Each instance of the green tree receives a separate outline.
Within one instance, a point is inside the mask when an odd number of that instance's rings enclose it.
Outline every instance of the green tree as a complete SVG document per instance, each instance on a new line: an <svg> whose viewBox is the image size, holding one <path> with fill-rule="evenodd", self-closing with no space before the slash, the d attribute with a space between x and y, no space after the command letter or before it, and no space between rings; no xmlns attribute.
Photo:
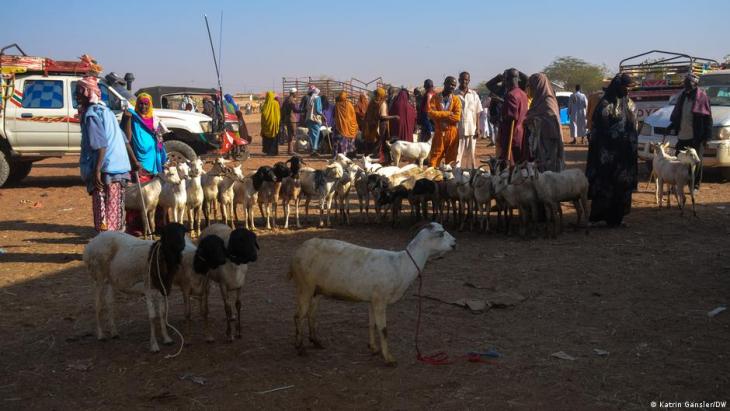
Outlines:
<svg viewBox="0 0 730 411"><path fill-rule="evenodd" d="M572 91L576 84L580 84L584 93L589 93L600 90L603 84L603 79L611 74L605 65L597 65L591 64L581 59L570 56L558 57L551 63L542 70L551 81L559 81L564 82L567 90Z"/></svg>

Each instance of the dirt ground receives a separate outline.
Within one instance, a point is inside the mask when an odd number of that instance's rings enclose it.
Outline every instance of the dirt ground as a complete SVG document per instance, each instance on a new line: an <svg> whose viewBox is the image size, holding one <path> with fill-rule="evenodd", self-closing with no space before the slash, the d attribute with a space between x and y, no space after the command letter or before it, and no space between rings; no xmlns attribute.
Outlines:
<svg viewBox="0 0 730 411"><path fill-rule="evenodd" d="M412 236L408 221L395 230L387 224L366 224L357 211L352 225L269 232L259 230L260 260L250 266L244 293L242 340L225 343L224 311L217 291L212 289L211 310L217 343L205 344L196 312L193 333L184 335L187 344L178 358L164 359L177 350L179 341L157 354L149 354L146 312L139 297L117 297L119 339L99 343L93 335L94 315L91 281L80 260L83 247L93 235L90 201L78 179L77 157L40 161L20 186L0 189L0 409L200 409L647 409L652 401L730 401L730 311L709 318L707 312L729 302L728 235L730 231L730 186L710 172L698 198L698 218L680 216L678 209L658 210L643 178L625 229L593 229L588 235L567 226L576 216L566 207L566 231L555 240L535 239L524 240L499 233L470 233L447 228L457 239L457 250L426 266L422 294L449 302L465 298L493 301L500 296L524 296L524 301L479 313L431 299L424 299L420 343L423 352L446 351L454 363L437 367L416 361L414 341L418 304L416 283L388 312L390 346L400 365L392 369L367 351L367 305L323 300L318 325L327 349L310 351L307 357L298 357L293 346L294 285L285 279L290 255L303 240L317 236L347 240L361 245L389 249L403 249ZM179 328L184 324L181 295L176 289L170 301L170 322ZM467 362L465 354L491 348L502 355L480 363ZM583 166L585 146L569 147L570 166ZM247 170L279 160L256 156L244 164ZM575 359L565 360L551 355L562 351ZM608 351L608 356L596 355L595 349ZM480 155L488 151L480 139Z"/></svg>

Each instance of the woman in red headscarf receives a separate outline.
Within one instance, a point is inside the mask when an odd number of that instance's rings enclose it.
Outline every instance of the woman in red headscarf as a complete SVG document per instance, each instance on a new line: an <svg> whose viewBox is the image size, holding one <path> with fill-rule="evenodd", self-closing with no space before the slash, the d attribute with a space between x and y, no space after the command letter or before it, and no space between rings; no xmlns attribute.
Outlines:
<svg viewBox="0 0 730 411"><path fill-rule="evenodd" d="M416 110L410 103L409 94L406 89L401 89L397 96L393 101L390 114L397 117L390 120L390 126L391 136L395 136L400 140L411 142L413 141L413 134L415 130Z"/></svg>

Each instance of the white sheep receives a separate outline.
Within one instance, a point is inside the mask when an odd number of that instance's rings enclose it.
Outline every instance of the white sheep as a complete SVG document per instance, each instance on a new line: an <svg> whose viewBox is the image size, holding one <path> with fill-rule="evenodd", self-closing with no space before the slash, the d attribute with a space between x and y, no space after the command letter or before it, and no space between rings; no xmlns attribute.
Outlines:
<svg viewBox="0 0 730 411"><path fill-rule="evenodd" d="M424 161L428 158L431 148L431 141L425 142L410 142L399 140L391 144L387 140L386 143L390 149L393 160L396 166L399 166L400 160L403 159L416 161L419 167L423 168Z"/></svg>
<svg viewBox="0 0 730 411"><path fill-rule="evenodd" d="M541 173L531 162L528 166L528 172L532 177L537 199L543 204L548 222L552 224L552 236L556 238L558 228L562 229L562 212L560 203L568 201L572 202L576 210L577 218L577 226L581 225L582 216L587 219L588 214L587 204L589 183L583 171L579 169L565 169L559 172L546 171Z"/></svg>
<svg viewBox="0 0 730 411"><path fill-rule="evenodd" d="M335 206L346 225L350 224L349 194L355 183L358 172L363 170L355 164L350 163L343 171L343 176L337 182L334 187L335 197L334 195Z"/></svg>
<svg viewBox="0 0 730 411"><path fill-rule="evenodd" d="M664 187L664 183L669 184L674 190L681 213L684 214L684 208L686 201L686 197L684 191L684 187L688 185L692 204L693 215L696 216L694 191L695 179L695 169L700 163L699 157L693 148L689 148L679 153L676 159L670 158L664 150L670 145L666 143L654 144L653 170L657 176L656 193L655 191L656 201L660 208L663 202ZM667 208L670 207L671 194L667 196Z"/></svg>
<svg viewBox="0 0 730 411"><path fill-rule="evenodd" d="M386 311L388 305L397 302L424 268L429 259L439 257L455 248L457 242L439 223L430 223L417 234L404 251L392 251L362 247L338 240L314 238L304 242L295 252L290 265L289 278L294 280L297 290L297 309L294 317L296 329L296 347L301 355L305 353L302 328L304 319L308 319L310 341L317 347L321 348L322 344L317 336L315 324L317 307L321 296L357 302L370 302L369 329L369 347L372 353L381 352L387 364L396 366L396 360L389 352L387 340ZM380 337L381 351L376 347L375 332L376 327Z"/></svg>

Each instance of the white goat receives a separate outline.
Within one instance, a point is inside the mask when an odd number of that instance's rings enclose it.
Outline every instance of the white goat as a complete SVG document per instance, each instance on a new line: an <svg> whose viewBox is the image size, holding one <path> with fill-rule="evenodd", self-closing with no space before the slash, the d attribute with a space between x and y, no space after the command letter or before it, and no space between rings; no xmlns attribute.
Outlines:
<svg viewBox="0 0 730 411"><path fill-rule="evenodd" d="M532 179L529 177L528 172L520 167L515 167L510 178L509 171L505 170L500 174L492 177L495 196L503 202L507 210L507 232L509 235L512 209L518 209L522 223L520 229L520 234L524 237L527 232L528 226L536 220L538 215L538 203L537 196Z"/></svg>
<svg viewBox="0 0 730 411"><path fill-rule="evenodd" d="M372 353L381 352L387 364L395 366L397 361L389 352L387 340L386 317L387 306L398 301L423 269L429 259L441 256L455 248L457 242L440 224L431 223L417 234L404 251L392 251L366 248L337 240L313 238L306 241L294 252L288 276L294 280L297 290L297 310L294 318L296 327L296 347L301 355L305 353L302 328L304 319L308 319L310 341L318 348L323 347L317 336L315 324L317 306L322 295L337 299L359 302L370 302L369 323L369 347ZM376 327L380 337L381 351L376 347L375 332Z"/></svg>
<svg viewBox="0 0 730 411"><path fill-rule="evenodd" d="M386 139L386 143L390 149L393 160L396 166L398 167L401 159L416 161L419 167L423 168L424 161L428 158L431 148L431 141L425 142L410 142L399 140L391 144Z"/></svg>
<svg viewBox="0 0 730 411"><path fill-rule="evenodd" d="M568 201L572 202L576 210L577 218L577 226L581 225L582 216L588 217L587 200L589 184L584 172L579 169L566 169L560 172L545 171L540 173L531 162L528 166L528 172L532 177L537 199L543 204L547 220L552 224L552 237L556 238L558 228L562 229L562 212L560 203Z"/></svg>
<svg viewBox="0 0 730 411"><path fill-rule="evenodd" d="M211 214L213 214L213 221L217 220L217 209L218 187L227 171L226 163L230 161L218 156L213 163L213 167L201 177L201 183L204 193L203 213L206 220L206 225L211 225Z"/></svg>
<svg viewBox="0 0 730 411"><path fill-rule="evenodd" d="M218 193L217 198L221 211L224 224L234 227L234 215L233 211L234 195L233 185L237 181L243 181L244 177L241 166L240 164L228 170L231 170L224 175L218 186Z"/></svg>
<svg viewBox="0 0 730 411"><path fill-rule="evenodd" d="M199 157L189 163L190 169L190 177L186 184L187 204L186 203L187 218L190 224L190 230L192 235L199 236L201 231L201 218L204 199L204 193L201 180L204 172L203 167L203 162Z"/></svg>
<svg viewBox="0 0 730 411"><path fill-rule="evenodd" d="M672 159L666 154L665 150L670 143L654 144L653 169L657 177L656 192L656 201L660 208L663 202L664 187L664 183L669 184L674 190L682 216L684 213L684 208L686 201L684 187L688 185L692 204L693 215L696 216L694 191L695 179L695 169L700 163L699 157L693 148L689 148L679 153L676 159ZM667 196L667 208L670 207L671 194Z"/></svg>
<svg viewBox="0 0 730 411"><path fill-rule="evenodd" d="M141 210L142 206L140 199L140 193L137 184L129 185L125 190L125 208L146 213L151 233L154 233L156 229L155 224L155 211L158 204L161 191L162 190L163 180L169 177L175 179L178 177L172 173L167 174L164 172L156 176L151 180L141 184L144 203L146 210Z"/></svg>
<svg viewBox="0 0 730 411"><path fill-rule="evenodd" d="M475 171L475 175L472 182L474 201L474 217L472 220L472 225L478 217L480 219L479 224L482 231L489 231L489 219L491 211L491 203L494 196L494 190L492 184L492 180L490 171L480 168Z"/></svg>
<svg viewBox="0 0 730 411"><path fill-rule="evenodd" d="M187 200L186 185L187 173L189 169L186 163L182 163L178 165L167 165L164 173L167 177L164 181L160 195L159 204L162 208L167 221L182 223L183 221L185 208ZM168 211L172 214L171 220L168 220L169 216Z"/></svg>
<svg viewBox="0 0 730 411"><path fill-rule="evenodd" d="M359 205L360 213L362 214L364 209L366 221L369 221L369 213L370 195L370 191L368 187L368 175L366 171L362 169L360 169L356 172L354 185L355 187Z"/></svg>
<svg viewBox="0 0 730 411"><path fill-rule="evenodd" d="M254 206L257 202L258 197L258 193L254 187L251 177L249 176L240 181L236 181L233 186L234 195L233 206L234 220L240 221L237 211L237 205L241 204L243 209L244 227L251 230L256 230L254 219Z"/></svg>

